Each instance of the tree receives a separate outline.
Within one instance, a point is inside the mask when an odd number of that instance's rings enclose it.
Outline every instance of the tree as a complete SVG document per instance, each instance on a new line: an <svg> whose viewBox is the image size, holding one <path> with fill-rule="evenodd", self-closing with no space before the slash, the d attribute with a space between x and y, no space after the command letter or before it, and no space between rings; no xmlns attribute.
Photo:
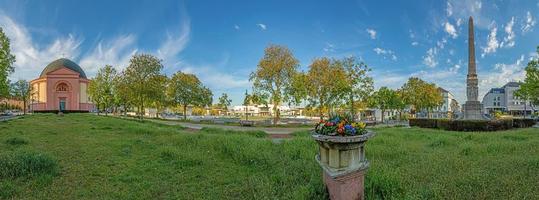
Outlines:
<svg viewBox="0 0 539 200"><path fill-rule="evenodd" d="M219 107L227 112L228 112L228 108L231 104L232 100L228 97L227 93L222 93L221 97L219 97L218 101L218 105Z"/></svg>
<svg viewBox="0 0 539 200"><path fill-rule="evenodd" d="M325 107L330 112L330 107L340 100L344 93L347 86L347 82L346 75L342 66L339 62L333 61L328 58L322 57L313 60L312 64L309 66L309 70L307 73L307 90L310 103L314 106L318 105L319 116L322 121L323 117L323 111Z"/></svg>
<svg viewBox="0 0 539 200"><path fill-rule="evenodd" d="M114 90L114 105L117 107L122 107L123 112L124 110L124 115L126 115L127 111L131 106L131 102L132 96L136 95L129 92L129 84L126 80L124 71L122 71L115 77L113 82Z"/></svg>
<svg viewBox="0 0 539 200"><path fill-rule="evenodd" d="M520 88L516 91L515 95L522 99L526 101L528 101L532 104L537 105L539 105L539 59L536 58L530 61L529 60L527 67L525 68L526 74L525 80L524 81L520 86ZM537 55L539 55L539 45L537 48Z"/></svg>
<svg viewBox="0 0 539 200"><path fill-rule="evenodd" d="M354 56L345 58L341 62L343 67L346 74L347 86L345 89L347 96L350 108L350 112L354 119L356 118L355 106L357 101L365 101L370 96L374 89L373 84L373 79L367 73L372 70L363 62L359 62Z"/></svg>
<svg viewBox="0 0 539 200"><path fill-rule="evenodd" d="M153 102L161 96L164 91L159 88L154 88L159 82L162 77L161 71L163 67L160 60L153 55L145 54L138 54L133 56L130 60L129 66L125 69L124 73L124 77L127 84L127 89L130 94L130 102L137 107L139 117L142 120L145 112L145 104L149 102Z"/></svg>
<svg viewBox="0 0 539 200"><path fill-rule="evenodd" d="M265 49L264 56L260 61L255 72L251 73L250 77L250 81L253 81L254 90L261 93L265 93L269 94L274 105L273 109L275 114L274 119L274 124L277 124L280 116L279 110L279 106L283 100L283 96L287 96L287 94L290 90L286 88L291 87L291 81L299 66L299 62L288 48L284 46L274 45L270 45Z"/></svg>
<svg viewBox="0 0 539 200"><path fill-rule="evenodd" d="M100 105L105 112L106 116L108 112L107 110L111 108L114 104L114 81L117 75L117 71L110 65L106 65L105 67L99 69L96 76L91 81L90 85L88 89L89 96L92 98L98 109L98 115L100 111L99 109Z"/></svg>
<svg viewBox="0 0 539 200"><path fill-rule="evenodd" d="M212 101L212 92L200 82L200 80L193 74L189 74L180 72L176 72L170 79L168 88L167 93L171 99L172 103L174 104L183 106L183 111L184 119L188 119L186 117L187 106L189 105L202 107L206 106L211 105Z"/></svg>
<svg viewBox="0 0 539 200"><path fill-rule="evenodd" d="M380 89L373 94L370 101L370 105L377 108L381 110L381 121L383 124L384 120L384 115L386 110L391 109L399 109L402 104L402 102L398 95L397 91L390 89L386 87L381 87Z"/></svg>
<svg viewBox="0 0 539 200"><path fill-rule="evenodd" d="M11 90L11 94L14 98L23 102L23 114L26 114L28 105L28 102L30 98L33 94L31 85L27 81L23 80L20 80L16 82L11 84L10 88Z"/></svg>
<svg viewBox="0 0 539 200"><path fill-rule="evenodd" d="M412 106L412 114L419 110L427 110L427 118L429 115L429 111L434 108L441 105L443 103L443 99L442 95L439 91L437 86L434 84L428 83L416 77L411 77L401 88L402 94L402 98L405 103Z"/></svg>
<svg viewBox="0 0 539 200"><path fill-rule="evenodd" d="M298 72L293 75L293 76L291 80L291 87L288 87L287 90L285 98L290 104L299 105L302 101L306 99L308 95L307 86L308 78L306 73L302 72Z"/></svg>
<svg viewBox="0 0 539 200"><path fill-rule="evenodd" d="M8 75L14 72L13 62L14 64L15 60L15 56L11 54L10 47L10 41L8 37L4 33L2 28L0 28L0 99L2 98L6 98L8 97L10 92L9 87L10 83L9 83Z"/></svg>

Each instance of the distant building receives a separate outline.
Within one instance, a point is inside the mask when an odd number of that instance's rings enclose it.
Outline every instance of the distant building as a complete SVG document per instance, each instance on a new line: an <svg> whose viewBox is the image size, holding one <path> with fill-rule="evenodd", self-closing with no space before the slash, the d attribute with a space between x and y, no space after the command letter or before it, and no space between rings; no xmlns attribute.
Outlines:
<svg viewBox="0 0 539 200"><path fill-rule="evenodd" d="M438 89L442 96L443 101L442 105L441 105L433 110L432 115L433 118L452 118L454 113L456 113L460 111L460 106L458 102L452 93L443 88L439 87Z"/></svg>
<svg viewBox="0 0 539 200"><path fill-rule="evenodd" d="M88 86L90 82L85 73L79 65L69 59L61 58L52 62L45 67L38 78L31 81L30 83L33 89L33 95L31 98L30 106L31 110L38 111L90 111L94 109L94 105L90 100L87 93Z"/></svg>
<svg viewBox="0 0 539 200"><path fill-rule="evenodd" d="M238 116L242 115L255 116L273 116L274 112L273 108L274 106L273 104L263 105L254 105L244 106L242 105L230 107L232 108L229 110L232 115ZM285 116L289 115L293 115L299 112L299 108L295 108L293 109L286 105L277 106L281 115Z"/></svg>
<svg viewBox="0 0 539 200"><path fill-rule="evenodd" d="M492 113L499 111L508 113L512 115L519 115L530 114L534 111L537 110L537 106L531 105L529 101L522 100L515 96L515 91L519 89L521 83L515 82L510 82L499 88L493 88L488 91L483 98L482 102L484 109L485 114Z"/></svg>

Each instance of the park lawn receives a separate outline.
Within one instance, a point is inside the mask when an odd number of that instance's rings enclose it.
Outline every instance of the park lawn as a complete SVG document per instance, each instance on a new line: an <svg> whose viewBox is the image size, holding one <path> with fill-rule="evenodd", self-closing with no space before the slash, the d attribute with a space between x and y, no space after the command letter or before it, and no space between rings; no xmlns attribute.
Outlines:
<svg viewBox="0 0 539 200"><path fill-rule="evenodd" d="M0 171L2 166L2 158L20 154L42 155L58 164L56 172L40 171L18 177L0 177L0 198L65 199L95 198L104 199L323 199L327 197L321 178L321 171L314 159L318 147L306 132L297 134L293 139L280 142L274 142L256 133L242 133L215 130L196 132L179 127L86 114L68 114L62 117L50 114L38 114L0 123ZM490 133L461 133L419 128L381 128L375 130L377 135L367 143L367 157L372 165L367 173L365 193L369 199L539 199L539 129L532 128Z"/></svg>

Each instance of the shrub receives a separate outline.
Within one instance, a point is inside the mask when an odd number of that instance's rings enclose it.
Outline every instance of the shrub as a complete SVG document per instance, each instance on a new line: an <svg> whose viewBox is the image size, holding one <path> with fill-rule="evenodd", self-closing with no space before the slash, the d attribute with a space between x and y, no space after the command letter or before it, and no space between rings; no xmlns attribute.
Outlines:
<svg viewBox="0 0 539 200"><path fill-rule="evenodd" d="M523 128L532 127L536 123L534 119L530 119L526 118L522 119L518 118L514 118L516 119L513 119L513 127L518 128Z"/></svg>
<svg viewBox="0 0 539 200"><path fill-rule="evenodd" d="M58 168L57 161L46 155L38 153L20 152L13 152L9 153L0 154L0 179L7 178L15 179L21 177L29 177L44 174L56 175Z"/></svg>
<svg viewBox="0 0 539 200"><path fill-rule="evenodd" d="M15 145L21 145L30 143L27 141L29 140L27 140L23 138L13 137L14 138L10 138L5 141L6 144Z"/></svg>
<svg viewBox="0 0 539 200"><path fill-rule="evenodd" d="M497 120L461 120L439 119L410 119L409 122L410 126L415 126L423 128L435 128L452 131L493 131L506 130L510 129L514 127L513 120L509 119Z"/></svg>

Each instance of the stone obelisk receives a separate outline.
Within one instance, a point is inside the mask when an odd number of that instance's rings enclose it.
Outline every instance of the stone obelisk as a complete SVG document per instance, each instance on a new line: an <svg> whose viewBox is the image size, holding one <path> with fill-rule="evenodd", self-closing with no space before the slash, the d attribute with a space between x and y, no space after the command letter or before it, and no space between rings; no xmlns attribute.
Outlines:
<svg viewBox="0 0 539 200"><path fill-rule="evenodd" d="M478 100L478 80L476 72L475 49L474 36L474 32L473 19L471 16L469 19L469 33L468 38L469 46L468 44L469 58L468 66L467 83L467 90L466 88L467 96L467 102L463 105L464 109L464 113L463 118L465 119L478 120L484 119L482 112L482 104Z"/></svg>

